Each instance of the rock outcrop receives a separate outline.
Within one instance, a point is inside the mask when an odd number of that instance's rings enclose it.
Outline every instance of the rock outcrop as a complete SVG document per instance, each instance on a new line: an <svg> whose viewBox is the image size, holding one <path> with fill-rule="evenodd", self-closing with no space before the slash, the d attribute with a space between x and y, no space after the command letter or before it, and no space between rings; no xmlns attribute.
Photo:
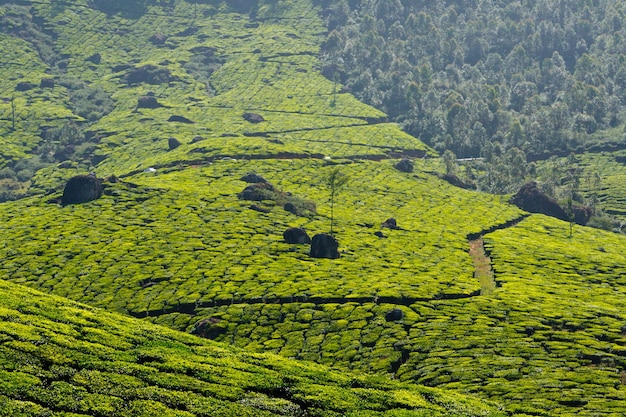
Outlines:
<svg viewBox="0 0 626 417"><path fill-rule="evenodd" d="M214 339L227 331L226 326L223 324L221 319L216 317L210 317L201 320L197 322L192 331L192 333L201 337L209 339Z"/></svg>
<svg viewBox="0 0 626 417"><path fill-rule="evenodd" d="M336 259L340 257L338 249L339 244L337 240L333 236L329 234L318 234L313 237L311 244L310 256L314 258L321 258Z"/></svg>
<svg viewBox="0 0 626 417"><path fill-rule="evenodd" d="M40 88L54 88L55 86L55 80L52 78L42 78L40 82Z"/></svg>
<svg viewBox="0 0 626 417"><path fill-rule="evenodd" d="M251 172L249 173L248 173L244 176L240 178L240 180L249 183L266 183L268 182L265 178L258 174Z"/></svg>
<svg viewBox="0 0 626 417"><path fill-rule="evenodd" d="M195 122L183 116L177 115L173 115L169 117L167 121L170 122L174 122L190 124L194 124Z"/></svg>
<svg viewBox="0 0 626 417"><path fill-rule="evenodd" d="M260 123L266 120L261 115L254 113L247 112L242 115L242 116L245 120L251 123Z"/></svg>
<svg viewBox="0 0 626 417"><path fill-rule="evenodd" d="M407 159L402 159L402 160L395 164L394 167L398 170L402 172L409 173L413 172L414 166L413 162L411 160Z"/></svg>
<svg viewBox="0 0 626 417"><path fill-rule="evenodd" d="M155 45L164 45L167 40L167 36L161 33L154 33L149 39L150 42Z"/></svg>
<svg viewBox="0 0 626 417"><path fill-rule="evenodd" d="M381 225L382 228L386 228L394 230L399 230L400 228L397 224L397 222L395 218L388 218L390 219L385 220Z"/></svg>
<svg viewBox="0 0 626 417"><path fill-rule="evenodd" d="M142 108L153 109L158 108L163 106L158 102L158 101L156 97L148 95L144 96L143 96L138 99L137 108Z"/></svg>
<svg viewBox="0 0 626 417"><path fill-rule="evenodd" d="M538 184L533 181L523 185L519 191L511 198L510 202L520 208L529 212L543 214L563 220L568 220L567 214L555 199L549 196L539 189Z"/></svg>
<svg viewBox="0 0 626 417"><path fill-rule="evenodd" d="M311 244L311 239L307 233L303 228L288 228L283 234L284 241L289 244Z"/></svg>
<svg viewBox="0 0 626 417"><path fill-rule="evenodd" d="M73 204L79 204L95 200L101 197L103 192L101 181L93 174L87 175L78 175L71 178L67 182L60 202L64 205Z"/></svg>
<svg viewBox="0 0 626 417"><path fill-rule="evenodd" d="M275 190L273 186L269 183L255 183L246 187L243 191L238 194L238 198L244 200L252 201L273 200L275 197Z"/></svg>
<svg viewBox="0 0 626 417"><path fill-rule="evenodd" d="M177 139L173 137L170 137L168 140L168 144L169 150L173 150L177 148L181 145L181 142Z"/></svg>
<svg viewBox="0 0 626 417"><path fill-rule="evenodd" d="M385 318L386 322L393 322L401 320L404 316L404 315L403 311L399 308L394 308L386 313Z"/></svg>
<svg viewBox="0 0 626 417"><path fill-rule="evenodd" d="M28 82L20 82L16 85L15 89L16 91L20 91L21 92L30 90L36 88L36 85L32 83Z"/></svg>

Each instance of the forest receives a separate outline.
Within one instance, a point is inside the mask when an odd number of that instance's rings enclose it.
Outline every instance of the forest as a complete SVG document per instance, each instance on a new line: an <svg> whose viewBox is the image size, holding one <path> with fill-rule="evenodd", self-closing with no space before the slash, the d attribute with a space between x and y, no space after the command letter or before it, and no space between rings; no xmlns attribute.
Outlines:
<svg viewBox="0 0 626 417"><path fill-rule="evenodd" d="M330 32L323 46L324 73L360 99L382 110L407 131L442 153L449 149L459 158L514 159L516 150L521 150L528 162L588 150L622 149L625 145L623 130L624 108L626 97L626 30L624 23L626 5L620 1L587 1L549 0L529 1L465 0L433 2L392 0L388 1L343 0L324 3ZM487 180L484 189L497 192L506 191Z"/></svg>

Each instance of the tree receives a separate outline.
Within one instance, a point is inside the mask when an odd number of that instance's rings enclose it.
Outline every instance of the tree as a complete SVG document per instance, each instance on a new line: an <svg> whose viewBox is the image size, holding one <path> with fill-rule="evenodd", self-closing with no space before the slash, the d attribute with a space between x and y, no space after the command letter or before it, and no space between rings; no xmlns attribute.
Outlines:
<svg viewBox="0 0 626 417"><path fill-rule="evenodd" d="M342 172L339 167L334 167L327 176L326 180L326 184L331 192L331 216L330 235L333 235L334 219L334 205L335 197L348 181L348 176Z"/></svg>
<svg viewBox="0 0 626 417"><path fill-rule="evenodd" d="M450 150L446 150L443 155L442 158L443 163L445 167L446 175L455 175L457 170L457 159L455 154Z"/></svg>

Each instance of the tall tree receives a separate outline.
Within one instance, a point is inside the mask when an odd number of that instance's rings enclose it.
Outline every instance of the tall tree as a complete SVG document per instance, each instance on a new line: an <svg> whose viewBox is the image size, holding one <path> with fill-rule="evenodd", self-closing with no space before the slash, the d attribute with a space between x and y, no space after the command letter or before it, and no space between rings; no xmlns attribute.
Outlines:
<svg viewBox="0 0 626 417"><path fill-rule="evenodd" d="M346 184L349 178L345 173L341 172L340 167L334 167L329 173L326 179L326 184L329 189L331 193L331 215L330 234L333 235L334 231L334 213L335 197Z"/></svg>

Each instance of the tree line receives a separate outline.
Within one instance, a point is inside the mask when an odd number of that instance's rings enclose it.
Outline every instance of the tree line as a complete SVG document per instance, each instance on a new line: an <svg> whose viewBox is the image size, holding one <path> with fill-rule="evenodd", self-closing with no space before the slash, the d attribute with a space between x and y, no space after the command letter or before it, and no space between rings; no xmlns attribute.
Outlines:
<svg viewBox="0 0 626 417"><path fill-rule="evenodd" d="M557 153L564 155L591 146L600 137L623 142L622 124L626 97L626 4L621 1L597 0L546 0L524 1L484 0L448 0L436 2L400 0L377 1L373 0L320 0L328 22L329 33L323 47L324 72L329 78L337 80L360 99L384 111L407 131L442 152L448 149L459 157L488 156L494 148L501 148L504 156L513 148L520 150L529 159L538 159Z"/></svg>

